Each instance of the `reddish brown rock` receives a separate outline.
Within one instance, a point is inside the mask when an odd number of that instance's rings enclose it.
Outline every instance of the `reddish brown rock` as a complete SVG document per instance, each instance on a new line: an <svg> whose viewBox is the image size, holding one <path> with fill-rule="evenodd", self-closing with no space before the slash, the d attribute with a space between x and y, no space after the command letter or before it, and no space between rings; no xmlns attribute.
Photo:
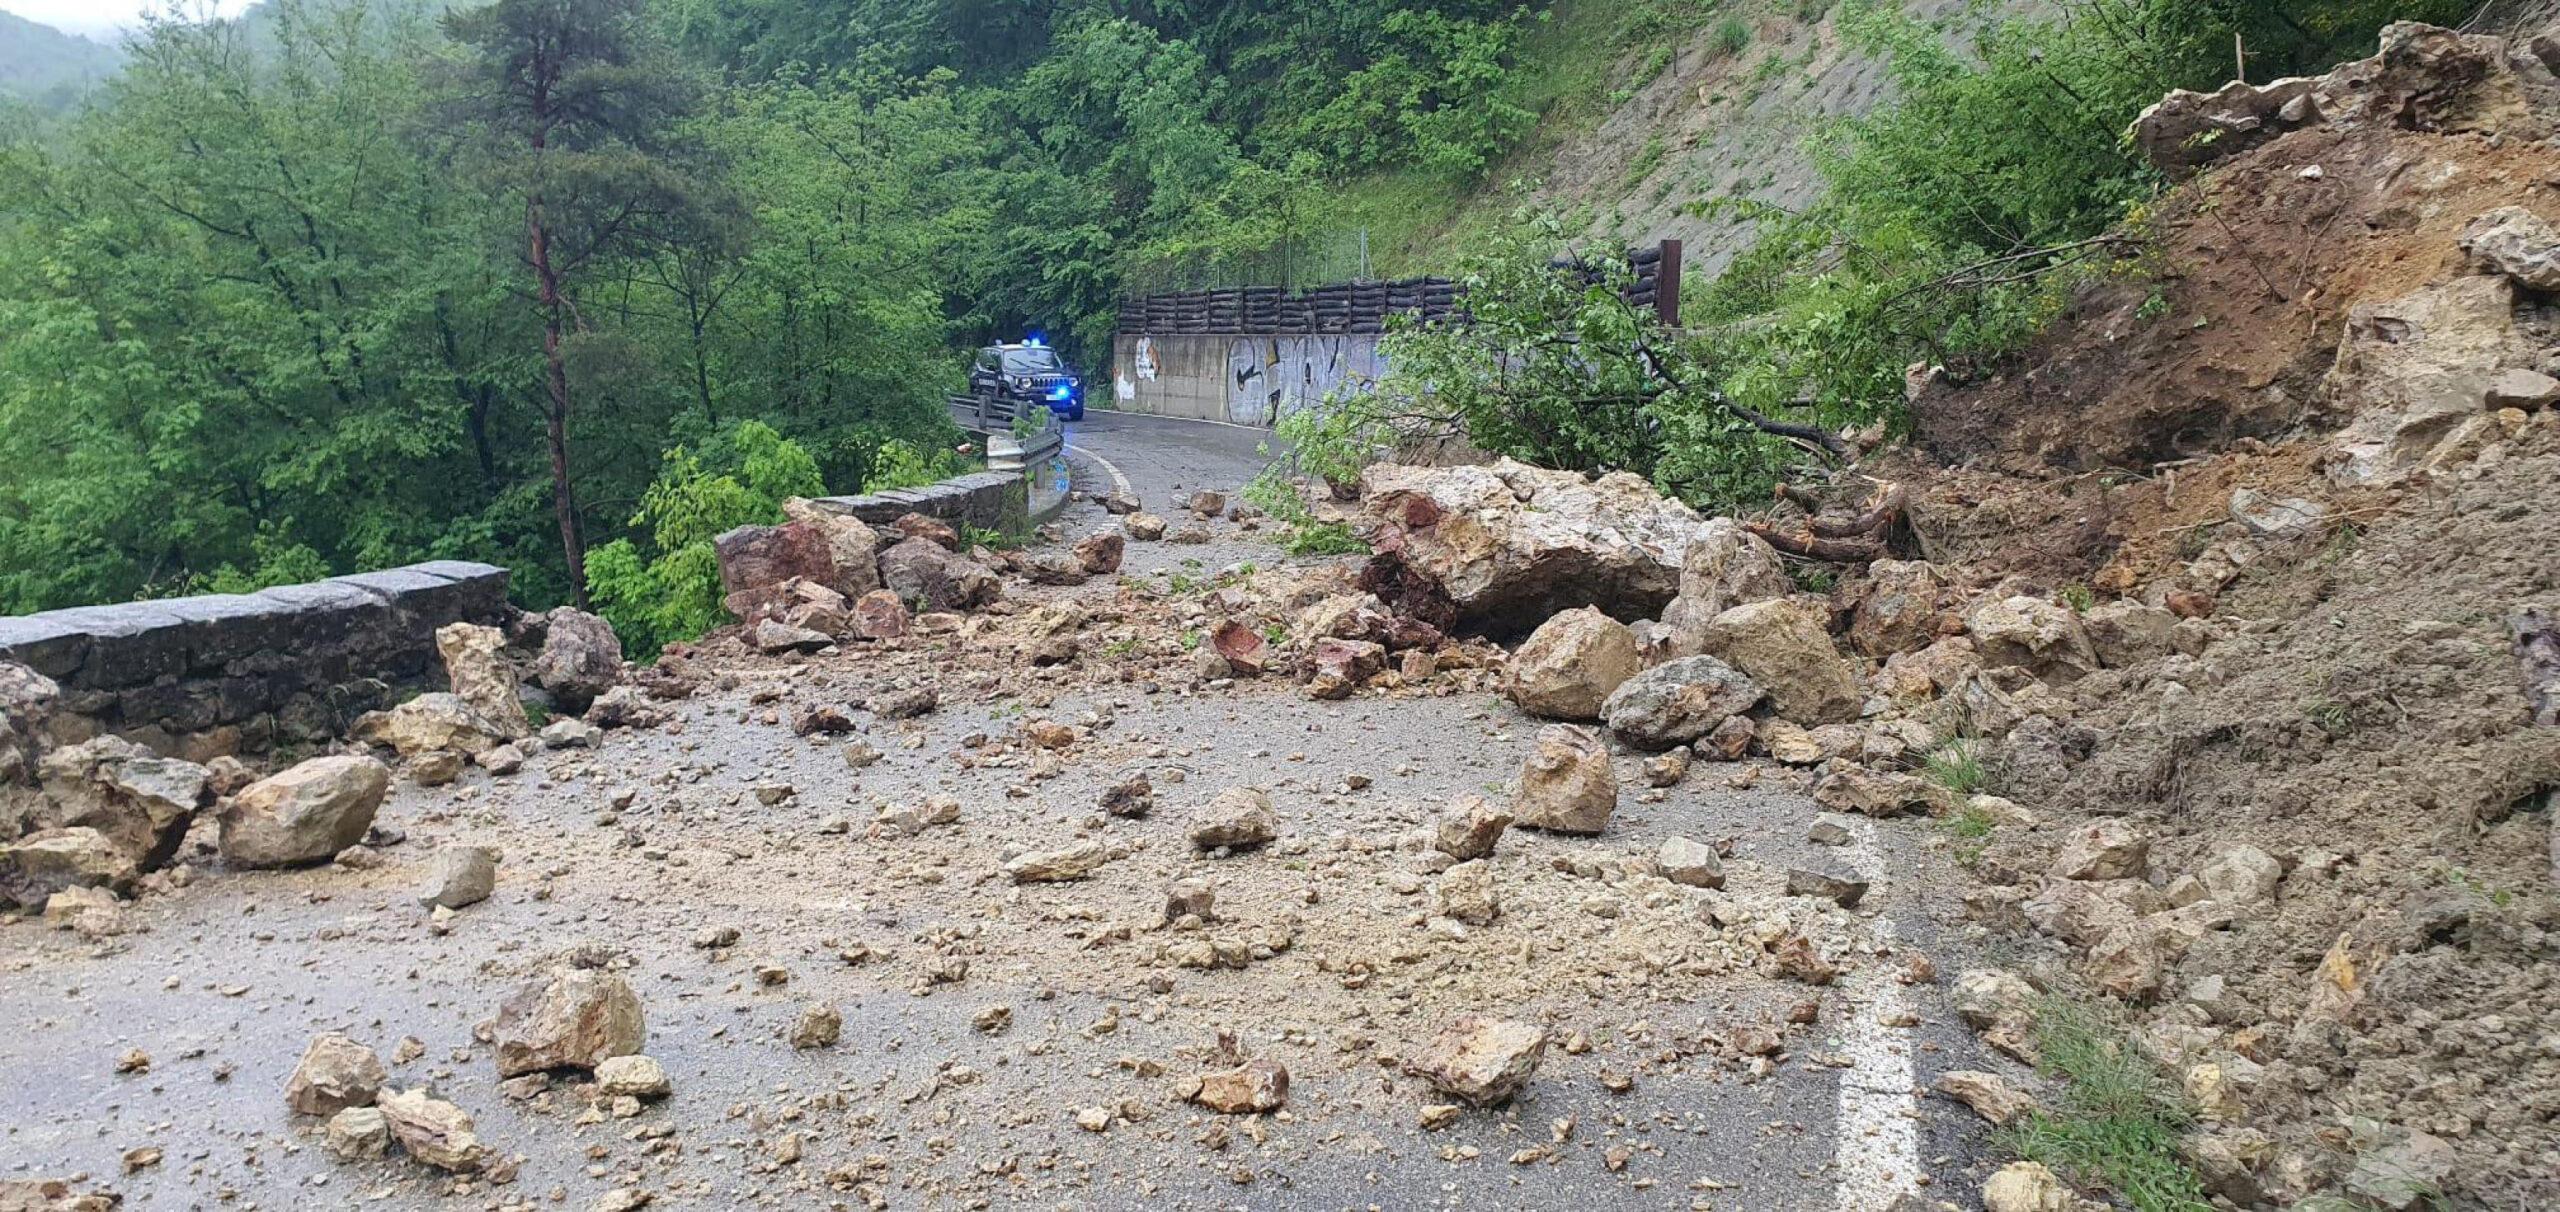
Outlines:
<svg viewBox="0 0 2560 1212"><path fill-rule="evenodd" d="M1256 676L1266 671L1269 665L1270 647L1264 636L1247 625L1234 620L1220 622L1211 632L1210 645L1237 676Z"/></svg>
<svg viewBox="0 0 2560 1212"><path fill-rule="evenodd" d="M912 512L901 516L890 524L889 528L908 539L924 539L955 552L961 550L960 535L947 521Z"/></svg>
<svg viewBox="0 0 2560 1212"><path fill-rule="evenodd" d="M911 612L895 593L881 588L865 594L854 604L852 611L853 629L862 638L875 640L900 638L908 634L912 620Z"/></svg>

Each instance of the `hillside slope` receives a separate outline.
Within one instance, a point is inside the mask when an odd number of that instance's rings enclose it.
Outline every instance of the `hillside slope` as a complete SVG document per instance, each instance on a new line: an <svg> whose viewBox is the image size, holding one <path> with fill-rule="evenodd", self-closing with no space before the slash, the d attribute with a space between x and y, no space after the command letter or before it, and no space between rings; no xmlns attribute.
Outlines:
<svg viewBox="0 0 2560 1212"><path fill-rule="evenodd" d="M17 99L48 109L64 107L91 86L113 73L124 58L121 50L4 12L0 12L0 98Z"/></svg>

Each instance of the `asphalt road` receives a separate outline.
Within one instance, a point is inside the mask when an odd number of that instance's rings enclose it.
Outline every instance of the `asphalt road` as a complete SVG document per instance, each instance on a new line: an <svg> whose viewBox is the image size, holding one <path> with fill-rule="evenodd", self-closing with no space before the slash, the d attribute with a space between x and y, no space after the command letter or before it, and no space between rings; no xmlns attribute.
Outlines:
<svg viewBox="0 0 2560 1212"><path fill-rule="evenodd" d="M1271 430L1095 409L1079 422L1069 423L1066 436L1074 487L1095 496L1122 486L1137 493L1151 511L1166 512L1203 487L1233 495L1285 450Z"/></svg>

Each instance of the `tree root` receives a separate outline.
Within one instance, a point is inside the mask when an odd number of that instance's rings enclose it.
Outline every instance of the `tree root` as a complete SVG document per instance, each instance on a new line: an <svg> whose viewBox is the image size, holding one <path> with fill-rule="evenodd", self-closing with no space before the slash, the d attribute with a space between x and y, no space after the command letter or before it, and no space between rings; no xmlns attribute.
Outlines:
<svg viewBox="0 0 2560 1212"><path fill-rule="evenodd" d="M1824 504L1818 496L1797 486L1780 483L1776 495L1809 511L1799 532L1784 531L1764 522L1746 522L1745 528L1784 553L1828 562L1857 564L1868 563L1887 555L1886 536L1901 521L1907 502L1907 491L1897 483L1881 483L1859 514L1845 518L1818 513Z"/></svg>

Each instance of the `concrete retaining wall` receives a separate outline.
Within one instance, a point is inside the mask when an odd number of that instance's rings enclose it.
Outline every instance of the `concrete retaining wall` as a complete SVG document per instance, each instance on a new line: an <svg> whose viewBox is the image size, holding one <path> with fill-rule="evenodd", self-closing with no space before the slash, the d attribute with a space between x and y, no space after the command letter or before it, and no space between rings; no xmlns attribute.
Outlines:
<svg viewBox="0 0 2560 1212"><path fill-rule="evenodd" d="M1281 416L1315 405L1337 387L1365 388L1385 371L1377 352L1378 336L1359 334L1265 335L1163 335L1124 333L1114 339L1112 386L1115 407L1123 411L1260 426L1274 425Z"/></svg>
<svg viewBox="0 0 2560 1212"><path fill-rule="evenodd" d="M340 735L358 714L390 704L399 690L442 677L432 632L456 620L503 626L516 612L506 601L508 571L485 564L439 561L238 595L218 595L94 606L0 619L0 659L25 664L60 683L63 698L52 727L64 743L109 731L170 754L200 760L224 753L257 752L281 742L315 742Z"/></svg>

